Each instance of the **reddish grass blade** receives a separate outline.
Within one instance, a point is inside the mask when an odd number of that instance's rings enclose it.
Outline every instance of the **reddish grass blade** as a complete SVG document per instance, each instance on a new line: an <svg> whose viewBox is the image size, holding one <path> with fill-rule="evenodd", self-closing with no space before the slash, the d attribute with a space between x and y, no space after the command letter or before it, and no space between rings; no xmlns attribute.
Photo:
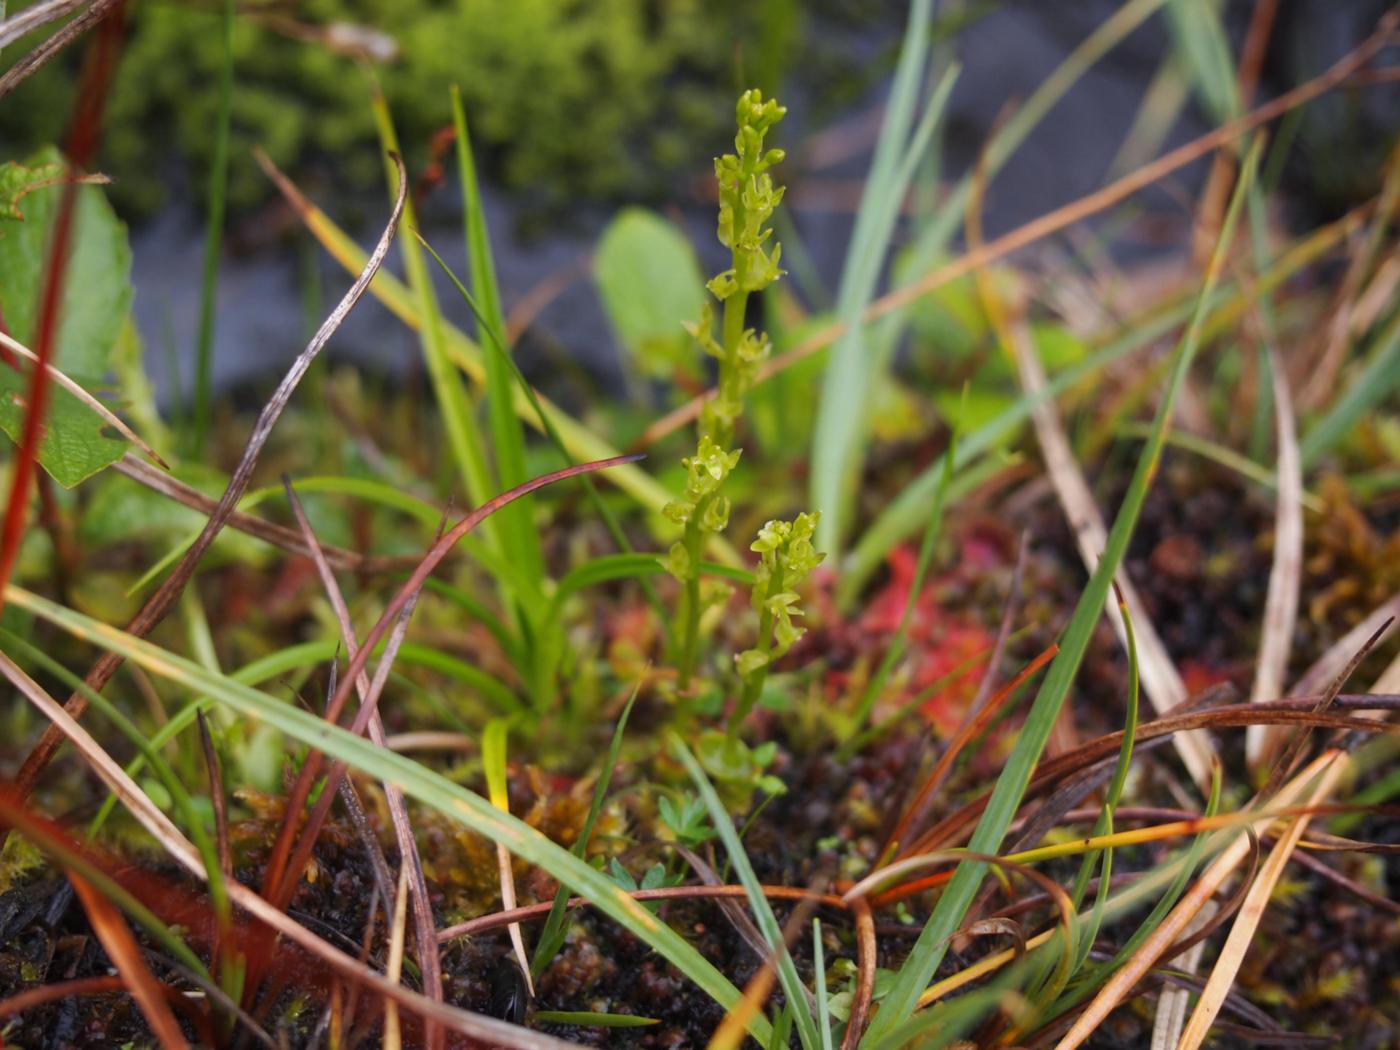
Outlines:
<svg viewBox="0 0 1400 1050"><path fill-rule="evenodd" d="M162 1047L177 1050L190 1046L165 1000L163 989L146 966L139 947L116 907L76 873L69 872L68 877L104 949L121 976L123 984L132 995Z"/></svg>
<svg viewBox="0 0 1400 1050"><path fill-rule="evenodd" d="M67 149L67 167L52 230L39 309L34 353L36 360L28 391L25 422L14 463L8 501L0 531L0 612L4 605L3 589L10 579L24 531L30 491L37 466L37 456L52 378L51 365L55 354L62 297L78 192L77 175L92 161L99 138L102 112L121 37L122 26L120 14L107 20L85 64Z"/></svg>
<svg viewBox="0 0 1400 1050"><path fill-rule="evenodd" d="M1006 702L1022 684L1055 656L1059 649L1058 644L1052 643L991 697L988 702L961 726L928 776L920 790L906 810L887 841L884 852L901 845L907 833L919 818L926 803L945 782L955 760L965 746L985 729L1001 712ZM914 850L903 849L899 856L906 856Z"/></svg>
<svg viewBox="0 0 1400 1050"><path fill-rule="evenodd" d="M0 1019L8 1018L57 999L78 998L91 995L99 995L119 991L125 987L121 978L116 976L102 976L76 979L35 986L12 996L0 1003Z"/></svg>
<svg viewBox="0 0 1400 1050"><path fill-rule="evenodd" d="M358 677L365 669L368 659L396 619L423 586L430 575L459 541L504 505L557 481L639 460L643 456L634 454L575 465L542 475L497 496L463 518L429 550L417 568L392 599L351 660L334 695L328 704L325 718L329 721L338 720ZM285 900L289 885L294 886L293 873L299 869L286 863L291 841L289 828L296 826L293 816L284 827L284 832L272 854L264 878L264 887L271 900ZM288 814L301 813L315 779L322 770L322 755L313 751L308 756L288 798ZM351 726L351 732L363 734L377 707L367 702L359 709ZM346 767L337 763L328 774L324 795L333 795Z"/></svg>

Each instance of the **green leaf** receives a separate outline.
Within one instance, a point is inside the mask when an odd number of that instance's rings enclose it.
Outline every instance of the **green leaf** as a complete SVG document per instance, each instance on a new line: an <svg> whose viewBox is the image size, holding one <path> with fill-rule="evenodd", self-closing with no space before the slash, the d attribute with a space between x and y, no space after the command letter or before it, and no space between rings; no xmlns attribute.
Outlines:
<svg viewBox="0 0 1400 1050"><path fill-rule="evenodd" d="M48 389L45 417L37 452L39 464L61 485L69 489L102 470L121 456L129 445L125 440L115 436L95 413L66 391L51 384ZM16 443L20 442L26 418L30 374L27 370L17 373L0 365L0 429Z"/></svg>
<svg viewBox="0 0 1400 1050"><path fill-rule="evenodd" d="M131 258L125 226L119 222L100 190L92 186L78 187L73 232L60 309L60 320L53 364L74 379L89 382L105 376L111 351L121 332L131 301ZM27 171L40 174L20 204L21 218L0 214L0 306L11 335L31 347L35 339L38 307L46 270L50 231L64 188L52 182L52 168L63 163L57 149L48 146L31 158ZM0 186L15 181L14 164L6 164L0 170L10 169L10 175L0 175ZM0 204L8 199L0 192Z"/></svg>
<svg viewBox="0 0 1400 1050"><path fill-rule="evenodd" d="M650 376L670 376L676 366L691 361L690 338L682 325L697 319L705 302L704 279L691 243L675 226L650 210L635 207L622 210L604 230L594 257L593 274L602 303L620 346L630 355L631 363Z"/></svg>
<svg viewBox="0 0 1400 1050"><path fill-rule="evenodd" d="M118 221L100 190L92 186L78 187L73 232L63 289L58 330L52 365L89 388L107 375L111 352L121 334L131 303L130 252L124 225ZM35 340L39 302L47 269L50 231L62 194L63 161L55 147L45 147L26 164L0 164L0 313L14 338L31 347ZM44 432L37 451L40 464L63 486L71 488L121 456L128 443L109 433L99 417L70 394L51 385ZM31 371L0 369L0 428L16 442L23 430Z"/></svg>
<svg viewBox="0 0 1400 1050"><path fill-rule="evenodd" d="M24 197L42 187L54 184L62 178L64 169L61 163L53 162L27 166L12 161L0 166L0 219L23 220L20 202Z"/></svg>

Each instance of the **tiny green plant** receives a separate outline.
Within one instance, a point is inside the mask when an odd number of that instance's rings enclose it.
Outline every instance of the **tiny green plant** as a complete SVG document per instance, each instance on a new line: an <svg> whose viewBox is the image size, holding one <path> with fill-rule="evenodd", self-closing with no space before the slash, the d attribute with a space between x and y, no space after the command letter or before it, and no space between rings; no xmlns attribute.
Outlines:
<svg viewBox="0 0 1400 1050"><path fill-rule="evenodd" d="M729 520L729 500L719 490L739 461L742 449L730 449L747 392L771 349L768 337L744 325L748 298L780 278L781 245L771 241L773 230L768 224L785 191L774 184L770 169L783 160L783 150L765 147L766 133L786 115L783 107L754 88L742 94L736 107L735 153L715 159L720 202L717 237L731 252L731 266L711 279L706 286L722 307L719 338L715 336L715 312L712 303L704 304L699 321L688 328L700 348L718 361L717 394L707 402L701 414L696 453L683 461L688 475L685 493L665 506L663 513L684 530L663 561L666 568L683 587L678 667L680 689L688 689L697 664L700 620L705 610L729 598L728 587L702 581L698 563L706 538L723 532Z"/></svg>

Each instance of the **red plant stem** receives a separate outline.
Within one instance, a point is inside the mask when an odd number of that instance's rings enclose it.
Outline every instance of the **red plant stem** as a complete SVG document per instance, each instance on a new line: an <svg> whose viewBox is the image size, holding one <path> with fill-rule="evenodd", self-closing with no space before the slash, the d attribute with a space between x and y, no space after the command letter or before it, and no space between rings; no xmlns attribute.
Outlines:
<svg viewBox="0 0 1400 1050"><path fill-rule="evenodd" d="M92 161L100 135L102 112L123 29L123 5L119 4L107 16L85 66L68 143L67 168L52 231L38 314L38 324L34 349L37 357L28 391L25 420L13 468L9 496L0 533L0 612L4 606L4 586L10 580L24 533L31 485L34 480L50 385L50 367L57 340L60 309L78 189L75 176Z"/></svg>
<svg viewBox="0 0 1400 1050"><path fill-rule="evenodd" d="M121 978L116 976L97 976L70 980L29 988L12 996L0 1003L0 1019L7 1018L60 998L72 998L124 991L124 985Z"/></svg>
<svg viewBox="0 0 1400 1050"><path fill-rule="evenodd" d="M912 824L918 820L928 800L945 781L953 762L968 742L980 733L1001 711L1003 706L1022 684L1055 656L1059 648L1057 643L1052 643L1006 684L971 718L967 720L955 735L925 781L918 794L907 808L885 845L885 851L901 845ZM901 852L900 857L908 854L908 850Z"/></svg>

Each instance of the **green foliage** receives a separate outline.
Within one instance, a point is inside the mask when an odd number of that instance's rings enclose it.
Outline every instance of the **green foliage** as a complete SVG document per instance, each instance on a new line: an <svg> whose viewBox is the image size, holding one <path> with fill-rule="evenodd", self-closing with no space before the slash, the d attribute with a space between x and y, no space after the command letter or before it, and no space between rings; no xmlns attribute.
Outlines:
<svg viewBox="0 0 1400 1050"><path fill-rule="evenodd" d="M678 884L678 880L667 875L664 863L657 862L650 866L638 882L620 863L615 857L609 860L608 873L613 882L625 891L632 893L642 890L656 889ZM642 906L654 914L659 911L659 904L652 902L642 902Z"/></svg>
<svg viewBox="0 0 1400 1050"><path fill-rule="evenodd" d="M611 221L600 238L594 258L593 273L599 295L621 349L628 354L628 362L648 377L667 378L679 368L691 373L695 370L688 358L687 324L704 309L704 283L693 247L676 227L651 211L640 208L627 208Z"/></svg>
<svg viewBox="0 0 1400 1050"><path fill-rule="evenodd" d="M730 736L734 737L759 696L771 664L785 654L806 630L793 622L793 618L803 616L796 589L826 556L813 548L812 539L820 520L818 513L802 513L792 521L771 520L761 528L750 549L761 556L750 601L759 615L758 645L737 655L735 659L738 672L744 683L744 692L729 721Z"/></svg>
<svg viewBox="0 0 1400 1050"><path fill-rule="evenodd" d="M764 101L760 92L754 88L742 95L736 107L736 153L717 157L714 167L719 189L718 241L731 250L731 267L712 278L706 286L724 306L721 340L713 338L713 309L703 309L699 322L690 331L703 350L720 362L717 395L704 406L699 431L724 447L733 439L734 423L743 410L743 401L759 366L771 351L767 337L744 327L744 315L748 294L764 290L783 274L779 266L781 245L767 246L773 231L767 224L785 191L774 185L768 170L784 158L781 149L763 149L767 132L787 111L771 99Z"/></svg>
<svg viewBox="0 0 1400 1050"><path fill-rule="evenodd" d="M696 743L696 757L714 784L729 811L742 813L750 808L754 794L760 791L770 796L783 794L787 789L781 780L765 771L777 755L777 744L771 741L752 747L736 736L717 730L707 730L701 733Z"/></svg>
<svg viewBox="0 0 1400 1050"><path fill-rule="evenodd" d="M451 83L460 83L478 144L490 150L497 179L556 204L578 193L619 199L647 191L694 161L694 138L718 131L730 42L753 17L738 0L667 0L602 0L585 4L543 0L304 0L289 9L261 1L241 8L232 39L238 90L234 96L229 201L242 208L268 196L268 185L247 158L251 146L260 144L279 165L302 170L333 161L337 186L373 187L379 171L371 148L375 132L354 73L354 29L373 27L373 50L397 50L397 57L383 69L385 88L408 143L423 144L446 117L443 100ZM216 11L183 4L147 3L131 7L129 38L109 101L102 167L117 179L122 206L148 212L165 201L169 152L193 162L193 177L202 182L213 163L218 81L223 58ZM31 78L0 111L0 138L34 145L51 136L72 103L75 52ZM598 143L626 144L626 149L598 149ZM162 128L162 139L152 142L151 128Z"/></svg>
<svg viewBox="0 0 1400 1050"><path fill-rule="evenodd" d="M713 839L716 833L709 820L707 809L701 799L689 794L683 794L678 803L663 794L657 801L658 813L663 825L668 829L678 842L690 848L695 848Z"/></svg>
<svg viewBox="0 0 1400 1050"><path fill-rule="evenodd" d="M52 364L91 392L105 380L113 350L123 330L131 303L130 254L126 232L97 186L78 187L73 229ZM46 147L23 164L0 164L0 313L12 337L33 349L38 326L38 308L48 266L50 232L64 188L59 184L65 168L57 149ZM126 441L109 433L100 417L71 394L50 383L48 410L38 452L39 463L61 484L71 488L117 459L127 449ZM0 368L0 428L16 442L23 431L31 369Z"/></svg>

